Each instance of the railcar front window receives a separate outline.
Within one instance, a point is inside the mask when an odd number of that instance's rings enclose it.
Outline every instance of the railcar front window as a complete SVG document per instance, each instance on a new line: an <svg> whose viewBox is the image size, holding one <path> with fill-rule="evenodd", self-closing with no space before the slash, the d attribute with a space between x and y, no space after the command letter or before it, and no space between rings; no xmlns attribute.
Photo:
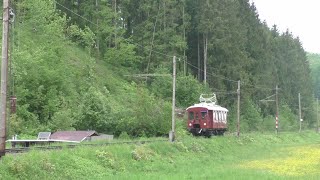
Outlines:
<svg viewBox="0 0 320 180"><path fill-rule="evenodd" d="M194 118L194 112L189 112L189 120L193 120Z"/></svg>
<svg viewBox="0 0 320 180"><path fill-rule="evenodd" d="M202 119L205 119L205 117L207 113L208 112L205 111L201 112L201 115Z"/></svg>

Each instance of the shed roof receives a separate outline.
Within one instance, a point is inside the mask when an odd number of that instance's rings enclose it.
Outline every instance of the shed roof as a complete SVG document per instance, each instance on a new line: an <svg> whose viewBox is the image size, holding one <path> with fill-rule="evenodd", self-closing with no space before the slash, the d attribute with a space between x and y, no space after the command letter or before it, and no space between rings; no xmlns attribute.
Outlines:
<svg viewBox="0 0 320 180"><path fill-rule="evenodd" d="M50 136L50 139L58 140L75 141L81 142L81 141L85 140L85 138L93 136L98 136L98 133L95 131L58 131L54 133Z"/></svg>

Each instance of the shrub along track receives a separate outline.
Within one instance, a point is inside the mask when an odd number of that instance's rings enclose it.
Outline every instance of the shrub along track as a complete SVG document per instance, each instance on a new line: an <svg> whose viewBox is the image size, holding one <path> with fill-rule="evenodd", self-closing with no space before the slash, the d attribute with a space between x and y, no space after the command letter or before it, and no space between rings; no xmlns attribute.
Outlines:
<svg viewBox="0 0 320 180"><path fill-rule="evenodd" d="M89 146L106 146L124 144L143 144L156 142L160 142L169 141L165 139L159 139L157 140L148 140L130 141L111 142L98 143L94 143L76 144L70 144L55 146L38 146L28 147L10 148L5 150L6 153L10 154L25 153L31 150L39 150L43 151L52 150L60 150L64 148L72 148L79 147L84 146L82 147Z"/></svg>

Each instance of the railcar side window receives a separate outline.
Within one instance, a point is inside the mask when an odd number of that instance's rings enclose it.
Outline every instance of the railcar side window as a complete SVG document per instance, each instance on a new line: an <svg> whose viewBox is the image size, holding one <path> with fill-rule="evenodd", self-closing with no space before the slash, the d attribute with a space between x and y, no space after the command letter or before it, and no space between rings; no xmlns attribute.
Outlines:
<svg viewBox="0 0 320 180"><path fill-rule="evenodd" d="M206 111L202 111L201 114L202 119L205 119L205 116L207 112Z"/></svg>
<svg viewBox="0 0 320 180"><path fill-rule="evenodd" d="M216 116L217 114L216 119L219 123L219 111L216 111Z"/></svg>
<svg viewBox="0 0 320 180"><path fill-rule="evenodd" d="M214 111L214 117L215 121L218 121L218 115L217 111Z"/></svg>
<svg viewBox="0 0 320 180"><path fill-rule="evenodd" d="M189 120L193 120L194 118L194 112L189 112Z"/></svg>

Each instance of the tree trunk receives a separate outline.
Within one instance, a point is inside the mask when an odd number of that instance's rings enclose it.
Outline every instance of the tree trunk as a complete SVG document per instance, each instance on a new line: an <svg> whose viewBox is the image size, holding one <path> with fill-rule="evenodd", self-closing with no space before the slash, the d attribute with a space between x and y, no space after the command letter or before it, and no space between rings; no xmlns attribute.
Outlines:
<svg viewBox="0 0 320 180"><path fill-rule="evenodd" d="M201 81L201 69L200 54L200 45L199 32L198 35L198 80Z"/></svg>
<svg viewBox="0 0 320 180"><path fill-rule="evenodd" d="M164 16L163 15L164 22L163 20L164 24L163 22L164 28L164 32L166 29L166 4L164 1L163 5L164 13L163 12Z"/></svg>
<svg viewBox="0 0 320 180"><path fill-rule="evenodd" d="M184 18L185 14L185 10L183 5L183 34L184 42L186 42L186 33L185 20L185 16ZM187 61L185 48L184 47L183 53L184 57L183 55L184 61L183 61L184 63L184 76L186 76L187 62L185 61Z"/></svg>
<svg viewBox="0 0 320 180"><path fill-rule="evenodd" d="M99 59L100 55L100 50L99 37L100 39L99 34L100 34L99 31L99 16L97 16L96 19L96 35L97 33L96 38L96 45L97 59ZM100 11L99 10L99 4L98 0L96 0L95 3L96 8L96 12Z"/></svg>
<svg viewBox="0 0 320 180"><path fill-rule="evenodd" d="M150 65L152 52L154 44L154 40L156 28L157 23L158 19L158 16L160 12L160 5L158 11L156 18L153 28L153 32L151 41L151 45L149 53L149 57L146 71L147 75L149 73L149 69Z"/></svg>
<svg viewBox="0 0 320 180"><path fill-rule="evenodd" d="M207 80L207 34L204 34L204 84L206 84Z"/></svg>
<svg viewBox="0 0 320 180"><path fill-rule="evenodd" d="M115 40L114 38L115 43L114 41L115 45L115 48L117 48L117 0L114 0L114 8L115 18L114 20L115 32L114 36Z"/></svg>

